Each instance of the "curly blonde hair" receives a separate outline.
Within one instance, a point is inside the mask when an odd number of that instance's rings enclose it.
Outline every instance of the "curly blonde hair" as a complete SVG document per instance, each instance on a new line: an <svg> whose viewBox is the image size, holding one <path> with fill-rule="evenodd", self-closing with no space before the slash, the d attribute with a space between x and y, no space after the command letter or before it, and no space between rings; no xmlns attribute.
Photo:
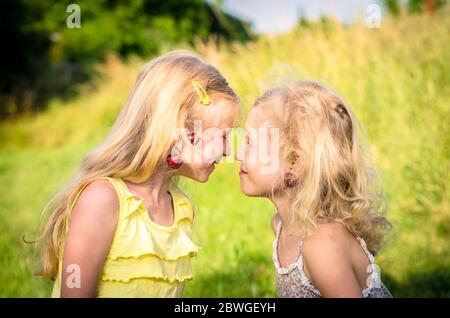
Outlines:
<svg viewBox="0 0 450 318"><path fill-rule="evenodd" d="M285 189L289 194L291 210L288 230L299 225L307 235L311 234L319 221L336 222L343 224L353 235L361 237L365 240L370 251L375 255L383 245L383 238L392 226L385 217L386 207L382 189L378 189L378 175L375 169L371 168L368 161L368 153L362 149L357 132L358 122L354 114L337 93L316 82L302 81L292 86L285 88L277 88L266 91L256 102L254 106L264 113L264 118L271 118L280 129L283 170L297 177L298 182Z"/></svg>

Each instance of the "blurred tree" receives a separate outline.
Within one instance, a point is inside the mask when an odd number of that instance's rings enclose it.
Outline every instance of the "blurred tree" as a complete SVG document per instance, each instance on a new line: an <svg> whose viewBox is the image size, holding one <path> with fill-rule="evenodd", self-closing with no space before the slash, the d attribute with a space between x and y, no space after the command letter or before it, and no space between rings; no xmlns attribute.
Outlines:
<svg viewBox="0 0 450 318"><path fill-rule="evenodd" d="M66 21L70 14L66 12L66 7L73 1L61 1L3 0L0 4L0 26L3 34L7 40L6 57L1 61L0 104L0 118L9 116L26 111L31 111L45 107L45 100L53 96L70 96L73 92L74 84L87 80L92 73L95 63L105 57L107 53L114 52L123 57L133 54L149 56L157 53L162 44L193 43L195 38L206 40L211 34L227 40L245 41L251 38L249 24L221 10L220 2L212 3L200 0L76 0L81 10L81 27L73 29L66 26Z"/></svg>
<svg viewBox="0 0 450 318"><path fill-rule="evenodd" d="M22 0L5 0L0 2L0 31L2 36L3 44L0 72L0 116L20 112L30 111L36 101L38 104L42 97L40 83L36 75L41 70L49 67L49 61L45 58L45 54L50 46L50 40L48 34L34 28L36 22L43 18L45 5L41 3ZM43 52L43 57L36 57L39 52ZM31 90L30 87L35 87L40 88L37 90Z"/></svg>
<svg viewBox="0 0 450 318"><path fill-rule="evenodd" d="M436 9L438 2L435 0L426 0L425 3L425 12L429 14L432 14Z"/></svg>
<svg viewBox="0 0 450 318"><path fill-rule="evenodd" d="M394 15L399 15L401 8L405 8L406 11L410 13L419 13L432 14L439 8L445 5L449 0L384 0L384 4L388 12Z"/></svg>
<svg viewBox="0 0 450 318"><path fill-rule="evenodd" d="M395 16L396 16L400 13L400 9L399 2L396 0L384 0L384 3L386 8L388 12Z"/></svg>

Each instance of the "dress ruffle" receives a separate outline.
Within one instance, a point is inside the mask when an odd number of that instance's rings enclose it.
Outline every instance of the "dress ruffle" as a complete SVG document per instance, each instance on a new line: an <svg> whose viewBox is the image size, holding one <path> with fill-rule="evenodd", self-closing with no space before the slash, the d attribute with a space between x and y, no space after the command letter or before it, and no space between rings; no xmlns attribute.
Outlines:
<svg viewBox="0 0 450 318"><path fill-rule="evenodd" d="M147 212L142 199L139 199L129 191L126 185L122 180L117 179L113 182L116 184L116 190L121 191L121 205L123 205L121 216L124 219L129 218L136 213L140 214L143 212ZM194 216L193 207L190 201L182 191L174 184L170 184L169 190L174 204L175 213L174 226L170 227L162 227L165 228L171 228L175 226L178 222L184 219L187 219L192 222ZM157 225L156 223L153 224Z"/></svg>
<svg viewBox="0 0 450 318"><path fill-rule="evenodd" d="M176 281L180 282L192 278L192 272L190 258L198 253L199 248L191 239L191 230L194 214L192 205L188 198L172 183L169 189L174 207L174 221L172 226L168 227L160 225L152 221L144 204L143 200L136 198L128 189L125 183L119 179L110 179L120 196L121 213L114 238L107 256L101 279L105 281L115 281L126 282L138 278L147 278L160 279L170 282Z"/></svg>
<svg viewBox="0 0 450 318"><path fill-rule="evenodd" d="M175 282L182 282L193 278L193 276L190 261L190 256L185 256L180 258L175 261L170 261L162 260L156 256L152 255L145 255L138 258L124 258L115 260L111 260L104 265L101 281L109 281L128 282L134 279L143 278L148 278L168 281L170 283Z"/></svg>
<svg viewBox="0 0 450 318"><path fill-rule="evenodd" d="M160 259L165 260L172 261L185 256L195 256L199 249L197 245L193 243L189 236L190 228L190 224L178 224L176 231L168 233L161 232L153 229L143 222L141 222L136 218L132 218L134 219L122 224L120 231L116 234L115 239L121 244L112 244L108 255L106 259L117 260L123 258L138 258L147 255L152 255L156 256Z"/></svg>

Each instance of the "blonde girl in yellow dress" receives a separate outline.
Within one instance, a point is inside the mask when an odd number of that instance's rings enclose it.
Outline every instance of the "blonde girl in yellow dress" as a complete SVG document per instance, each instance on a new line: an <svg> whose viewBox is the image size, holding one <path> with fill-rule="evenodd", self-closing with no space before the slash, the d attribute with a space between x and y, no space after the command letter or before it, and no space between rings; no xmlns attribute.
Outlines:
<svg viewBox="0 0 450 318"><path fill-rule="evenodd" d="M42 275L55 279L52 297L182 297L185 281L192 278L190 259L199 249L191 239L191 228L194 215L193 206L188 198L177 186L177 176L184 176L200 182L206 182L217 161L229 152L227 133L232 126L239 107L238 98L219 71L191 53L177 51L159 57L144 66L138 76L135 84L106 140L86 156L77 175L49 204L51 213L44 232L44 249Z"/></svg>

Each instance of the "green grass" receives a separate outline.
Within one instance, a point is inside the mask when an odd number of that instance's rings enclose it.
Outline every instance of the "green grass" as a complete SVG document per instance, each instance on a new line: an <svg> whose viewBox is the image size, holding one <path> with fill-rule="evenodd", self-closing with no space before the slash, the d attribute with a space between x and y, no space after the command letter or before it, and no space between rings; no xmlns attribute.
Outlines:
<svg viewBox="0 0 450 318"><path fill-rule="evenodd" d="M441 13L431 18L412 16L392 20L384 19L380 30L357 25L346 28L334 23L297 30L285 35L261 38L247 45L216 46L212 43L196 45L195 50L221 70L241 97L246 110L263 90L274 85L289 83L295 78L317 79L333 87L344 96L364 125L377 164L383 176L385 192L389 201L389 217L394 226L389 243L377 259L382 271L382 278L395 296L419 297L424 296L450 297L450 255L449 160L450 138L449 119L450 29L449 13ZM24 233L29 239L35 237L40 211L51 196L76 170L83 155L102 140L111 126L143 62L137 59L124 63L112 57L103 67L104 79L97 79L95 90L80 88L80 96L68 101L53 101L47 111L37 115L1 123L0 128L0 297L49 297L52 283L32 275L37 263L33 248L22 242ZM232 297L275 296L274 273L271 261L271 245L273 237L269 223L274 209L265 199L248 198L240 194L236 164L221 164L206 185L185 180L184 184L199 209L195 233L202 248L194 263L195 279L187 283L185 295L195 297L223 296Z"/></svg>

